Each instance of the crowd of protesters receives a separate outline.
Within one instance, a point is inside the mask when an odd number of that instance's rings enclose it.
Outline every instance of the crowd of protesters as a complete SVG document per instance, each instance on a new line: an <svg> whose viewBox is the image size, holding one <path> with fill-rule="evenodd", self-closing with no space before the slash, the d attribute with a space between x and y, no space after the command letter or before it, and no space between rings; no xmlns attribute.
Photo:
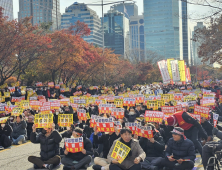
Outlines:
<svg viewBox="0 0 222 170"><path fill-rule="evenodd" d="M118 120L121 124L121 129L115 124L115 132L99 132L96 126L93 128L90 127L90 120L84 121L78 119L77 111L73 110L70 104L60 106L59 110L51 110L53 116L53 126L50 128L44 128L40 129L35 127L34 120L35 115L40 111L29 108L25 109L21 115L14 116L9 112L1 112L0 117L8 117L7 121L0 126L0 149L8 148L12 145L19 145L25 143L29 140L33 143L40 143L40 157L32 156L28 156L28 161L32 163L35 169L45 168L52 169L63 163L63 170L70 170L87 169L94 158L94 165L91 167L95 170L138 170L142 169L153 170L163 169L176 170L193 170L196 158L196 153L200 153L204 168L208 170L213 170L214 166L208 166L208 159L213 155L213 151L219 151L222 149L222 128L218 124L215 128L212 113L220 115L218 121L222 121L222 105L220 102L219 97L221 90L220 85L215 83L213 86L203 87L199 84L190 86L193 90L198 89L205 89L210 90L216 94L214 106L210 106L210 117L207 119L202 117L200 123L193 114L193 109L187 109L187 112L183 111L174 113L161 123L153 122L145 122L143 118L146 110L149 110L146 105L139 103L132 107L124 107L124 118ZM102 87L91 89L83 87L79 88L73 88L67 92L60 92L60 90L48 87L41 87L33 88L38 96L45 96L46 101L54 99L68 98L77 92L81 92L82 95L101 95L105 93ZM84 148L81 152L73 153L69 152L65 147L59 147L63 138L78 138L83 137ZM125 125L128 122L139 122L144 126L148 126L152 128L153 136L152 138L141 137L135 134ZM122 163L119 163L118 159L114 159L111 155L114 149L115 144L119 141L131 149ZM148 90L157 95L160 91L164 94L176 89L187 89L187 85L150 85ZM79 105L79 108L85 109L89 113L90 117L96 115L107 118L112 116L108 113L99 113L99 107L95 104ZM122 85L118 85L111 88L112 95L117 96L135 90L142 91L141 86L125 87ZM73 124L69 127L59 127L58 122L58 114L73 114ZM26 100L28 99L28 94L21 91L20 87L15 87L15 91L11 94L11 98L5 98L5 102L9 102L13 97L19 97L24 95ZM2 90L2 97L9 90L6 88ZM200 106L200 96L196 100L196 104ZM215 134L221 141L213 141ZM211 146L213 142L217 149L213 150ZM170 102L165 102L166 107L172 105ZM10 102L13 106L14 103Z"/></svg>

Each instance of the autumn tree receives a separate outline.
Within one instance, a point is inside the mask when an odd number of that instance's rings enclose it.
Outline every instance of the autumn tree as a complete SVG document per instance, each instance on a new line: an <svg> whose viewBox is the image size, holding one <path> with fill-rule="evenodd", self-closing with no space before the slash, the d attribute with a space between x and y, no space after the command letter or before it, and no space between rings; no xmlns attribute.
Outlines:
<svg viewBox="0 0 222 170"><path fill-rule="evenodd" d="M9 78L14 74L17 73L17 79L18 79L26 67L31 63L38 59L51 47L50 42L51 44L51 39L47 36L43 36L40 31L34 33L35 30L37 30L37 26L32 26L30 22L30 18L25 18L19 21L13 20L8 22L6 17L3 17L2 8L0 8L0 84L2 84Z"/></svg>

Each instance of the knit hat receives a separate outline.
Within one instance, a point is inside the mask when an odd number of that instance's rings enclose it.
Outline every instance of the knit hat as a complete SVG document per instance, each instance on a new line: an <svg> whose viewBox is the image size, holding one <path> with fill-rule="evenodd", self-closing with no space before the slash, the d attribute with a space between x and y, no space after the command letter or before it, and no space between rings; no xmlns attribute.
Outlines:
<svg viewBox="0 0 222 170"><path fill-rule="evenodd" d="M177 122L176 118L173 116L169 116L171 117L167 117L167 121L169 126L174 126Z"/></svg>
<svg viewBox="0 0 222 170"><path fill-rule="evenodd" d="M74 131L80 136L82 136L83 132L83 130L79 128L75 128Z"/></svg>
<svg viewBox="0 0 222 170"><path fill-rule="evenodd" d="M180 135L184 137L185 140L186 138L186 136L184 134L184 130L183 129L179 127L175 127L173 130L172 132L171 130L171 133L176 135Z"/></svg>

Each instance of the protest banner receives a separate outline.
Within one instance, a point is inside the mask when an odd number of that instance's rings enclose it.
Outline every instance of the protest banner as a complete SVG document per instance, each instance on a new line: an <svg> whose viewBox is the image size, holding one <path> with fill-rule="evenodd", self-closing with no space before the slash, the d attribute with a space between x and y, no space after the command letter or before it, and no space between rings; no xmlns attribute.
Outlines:
<svg viewBox="0 0 222 170"><path fill-rule="evenodd" d="M22 100L21 103L21 107L24 109L28 109L29 107L29 101L27 100Z"/></svg>
<svg viewBox="0 0 222 170"><path fill-rule="evenodd" d="M41 114L49 114L51 110L51 107L49 106L42 106L44 107L40 107L40 110Z"/></svg>
<svg viewBox="0 0 222 170"><path fill-rule="evenodd" d="M132 107L130 106L135 106L136 102L136 100L131 98L124 98L123 101L123 106L127 106Z"/></svg>
<svg viewBox="0 0 222 170"><path fill-rule="evenodd" d="M11 96L10 97L10 92L4 92L4 97L6 98L10 98Z"/></svg>
<svg viewBox="0 0 222 170"><path fill-rule="evenodd" d="M59 114L58 117L58 125L61 127L70 127L73 123L73 114Z"/></svg>
<svg viewBox="0 0 222 170"><path fill-rule="evenodd" d="M84 109L77 109L77 113L79 121L80 120L87 121L86 110Z"/></svg>
<svg viewBox="0 0 222 170"><path fill-rule="evenodd" d="M54 88L54 82L49 82L48 85L48 87L53 88Z"/></svg>
<svg viewBox="0 0 222 170"><path fill-rule="evenodd" d="M162 60L157 62L163 81L163 83L169 83L171 79L169 73L167 66L167 64L166 60Z"/></svg>
<svg viewBox="0 0 222 170"><path fill-rule="evenodd" d="M37 87L41 87L43 85L42 82L37 82L36 85Z"/></svg>
<svg viewBox="0 0 222 170"><path fill-rule="evenodd" d="M215 113L213 113L213 118L214 126L216 129L218 119L219 117L219 115Z"/></svg>
<svg viewBox="0 0 222 170"><path fill-rule="evenodd" d="M201 115L201 117L206 117L204 118L208 119L209 115L210 108L202 106L195 105L194 108L194 114Z"/></svg>
<svg viewBox="0 0 222 170"><path fill-rule="evenodd" d="M131 128L132 134L136 134L135 133L137 129L137 126L141 126L141 122L137 122L131 123L133 122L129 122L125 123L125 126L129 128L130 130Z"/></svg>
<svg viewBox="0 0 222 170"><path fill-rule="evenodd" d="M0 124L5 124L7 122L8 118L9 117L2 117L4 118L0 118Z"/></svg>
<svg viewBox="0 0 222 170"><path fill-rule="evenodd" d="M159 111L153 111L148 110L144 112L146 113L145 114L144 118L146 122L155 122L162 123L162 121L164 117L164 113Z"/></svg>
<svg viewBox="0 0 222 170"><path fill-rule="evenodd" d="M175 113L176 111L175 106L163 106L162 105L161 110L165 115L171 115Z"/></svg>
<svg viewBox="0 0 222 170"><path fill-rule="evenodd" d="M100 115L102 113L111 113L112 109L116 107L115 105L111 104L100 104L99 107L99 111Z"/></svg>
<svg viewBox="0 0 222 170"><path fill-rule="evenodd" d="M35 114L35 116L34 123L36 128L52 128L53 120L53 114Z"/></svg>
<svg viewBox="0 0 222 170"><path fill-rule="evenodd" d="M64 139L65 145L66 150L71 153L75 153L80 152L84 149L84 146L83 137L79 137L81 138L66 138Z"/></svg>
<svg viewBox="0 0 222 170"><path fill-rule="evenodd" d="M138 125L136 128L135 134L141 137L148 138L148 139L153 138L153 134L152 127L150 126L142 126Z"/></svg>
<svg viewBox="0 0 222 170"><path fill-rule="evenodd" d="M112 118L98 118L95 120L97 129L99 132L115 132L114 127L114 119Z"/></svg>
<svg viewBox="0 0 222 170"><path fill-rule="evenodd" d="M13 109L11 113L11 115L16 116L18 116L22 114L23 113L23 109L20 107L17 107L13 108Z"/></svg>
<svg viewBox="0 0 222 170"><path fill-rule="evenodd" d="M59 110L60 106L60 102L59 101L55 101L53 102L49 102L52 104L50 106L51 110Z"/></svg>
<svg viewBox="0 0 222 170"><path fill-rule="evenodd" d="M117 118L118 119L123 119L124 117L124 109L122 108L112 108L111 115Z"/></svg>
<svg viewBox="0 0 222 170"><path fill-rule="evenodd" d="M29 103L30 107L34 110L39 110L39 109L41 106L41 102L37 101L30 101Z"/></svg>
<svg viewBox="0 0 222 170"><path fill-rule="evenodd" d="M114 102L114 104L116 107L123 108L123 99L115 99Z"/></svg>
<svg viewBox="0 0 222 170"><path fill-rule="evenodd" d="M121 164L125 159L129 153L131 149L126 145L119 141L116 141L116 143L112 152L111 157L117 160L119 160L117 161Z"/></svg>

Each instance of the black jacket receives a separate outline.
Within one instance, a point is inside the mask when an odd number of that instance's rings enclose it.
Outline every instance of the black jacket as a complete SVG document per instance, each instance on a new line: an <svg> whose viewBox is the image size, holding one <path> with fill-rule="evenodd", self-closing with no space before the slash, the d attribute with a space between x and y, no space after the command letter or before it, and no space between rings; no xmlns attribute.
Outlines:
<svg viewBox="0 0 222 170"><path fill-rule="evenodd" d="M93 135L93 142L96 144L103 144L103 157L106 158L107 158L107 156L111 147L112 147L113 142L121 136L117 136L115 132L111 135L107 134L101 134L103 135L99 137L98 135Z"/></svg>
<svg viewBox="0 0 222 170"><path fill-rule="evenodd" d="M163 152L165 148L165 144L162 137L159 133L156 133L154 136L155 143L151 143L149 139L141 137L139 141L140 145L146 154L146 157L161 157L163 156Z"/></svg>
<svg viewBox="0 0 222 170"><path fill-rule="evenodd" d="M205 123L201 123L201 124L203 128L206 132L208 136L213 136L212 132L213 128L213 125L211 124L207 121L203 122Z"/></svg>
<svg viewBox="0 0 222 170"><path fill-rule="evenodd" d="M173 155L173 158L176 159L189 159L193 161L194 161L196 157L195 153L195 149L194 145L192 141L188 139L184 140L183 136L180 141L177 142L172 139L174 138L170 138L168 142L166 152L165 151L166 155L166 160L168 155L169 156Z"/></svg>
<svg viewBox="0 0 222 170"><path fill-rule="evenodd" d="M17 139L20 135L22 135L26 136L27 134L27 133L26 129L27 125L25 121L21 121L20 123L18 123L17 122L9 124L12 126L13 131L11 135L13 136L11 137Z"/></svg>
<svg viewBox="0 0 222 170"><path fill-rule="evenodd" d="M0 125L0 135L3 134L7 136L11 136L12 131L12 127L10 125L6 124L5 123L5 127L3 129Z"/></svg>
<svg viewBox="0 0 222 170"><path fill-rule="evenodd" d="M61 142L62 138L58 131L54 130L49 137L47 137L41 133L37 137L37 133L33 132L31 133L30 138L31 142L34 143L40 143L41 152L40 153L41 159L44 161L46 161L55 156L60 154L59 151L59 143Z"/></svg>
<svg viewBox="0 0 222 170"><path fill-rule="evenodd" d="M32 131L32 127L34 123L28 123L27 121L27 139L30 140L30 135Z"/></svg>
<svg viewBox="0 0 222 170"><path fill-rule="evenodd" d="M195 119L188 114L186 113L188 112L183 112L182 117L185 122L192 124L199 130L199 132L204 139L206 140L207 139L207 135L203 128L197 119Z"/></svg>
<svg viewBox="0 0 222 170"><path fill-rule="evenodd" d="M92 144L90 140L84 136L83 137L84 149L86 150L86 154L81 153L83 152L71 153L69 151L68 155L65 156L69 158L70 158L76 161L80 161L82 159L86 156L89 155L93 155L93 149Z"/></svg>

